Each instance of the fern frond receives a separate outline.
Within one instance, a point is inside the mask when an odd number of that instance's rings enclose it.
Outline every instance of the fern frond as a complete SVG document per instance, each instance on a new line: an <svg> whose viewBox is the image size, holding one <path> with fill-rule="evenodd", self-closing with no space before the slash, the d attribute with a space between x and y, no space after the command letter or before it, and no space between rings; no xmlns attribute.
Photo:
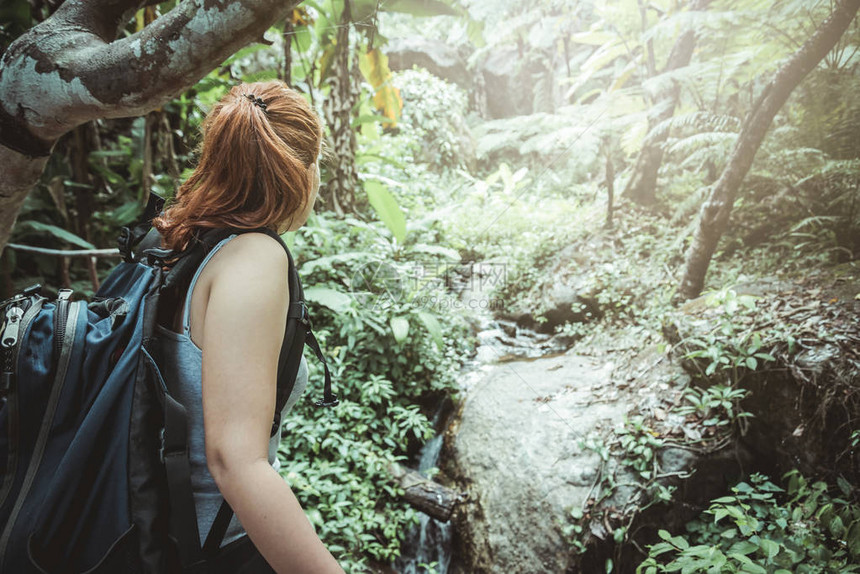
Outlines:
<svg viewBox="0 0 860 574"><path fill-rule="evenodd" d="M728 146L712 146L702 148L695 151L688 155L680 164L680 168L694 171L698 171L704 169L708 162L713 162L717 169L721 171L728 161L731 148Z"/></svg>
<svg viewBox="0 0 860 574"><path fill-rule="evenodd" d="M674 156L686 157L695 151L704 148L708 148L718 146L730 149L734 144L738 136L736 133L724 132L701 132L676 141L667 147L667 152Z"/></svg>
<svg viewBox="0 0 860 574"><path fill-rule="evenodd" d="M672 132L690 133L688 132L728 133L735 134L740 131L741 121L737 118L723 114L716 114L705 111L697 111L690 113L677 115L661 122L652 128L646 137L645 143L647 144L664 139Z"/></svg>
<svg viewBox="0 0 860 574"><path fill-rule="evenodd" d="M814 148L803 147L801 148L789 148L776 150L766 157L766 163L771 166L774 166L774 171L780 171L789 175L793 181L803 174L813 171L817 172L823 168L827 160L827 155L821 150Z"/></svg>

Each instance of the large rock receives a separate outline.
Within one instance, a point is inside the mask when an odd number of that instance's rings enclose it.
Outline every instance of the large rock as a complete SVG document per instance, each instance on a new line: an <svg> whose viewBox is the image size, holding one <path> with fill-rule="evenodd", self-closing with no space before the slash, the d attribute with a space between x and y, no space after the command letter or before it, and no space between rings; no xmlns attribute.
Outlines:
<svg viewBox="0 0 860 574"><path fill-rule="evenodd" d="M486 99L486 111L489 117L495 119L531 114L533 112L534 82L529 67L525 66L516 47L500 47L493 50L480 65L480 72L482 76L484 95Z"/></svg>
<svg viewBox="0 0 860 574"><path fill-rule="evenodd" d="M460 56L456 49L440 41L418 36L391 39L384 49L389 59L389 67L393 70L407 70L415 66L422 68L439 77L452 82L467 90L471 89L473 82L465 62Z"/></svg>
<svg viewBox="0 0 860 574"><path fill-rule="evenodd" d="M535 330L540 333L552 334L558 326L568 323L587 323L601 318L603 313L598 301L600 289L592 274L582 271L588 269L591 261L580 252L585 251L581 245L569 245L553 256L554 263L544 272L534 286L516 303L497 312L498 318L515 322L518 327ZM622 290L626 286L616 285L616 290Z"/></svg>
<svg viewBox="0 0 860 574"><path fill-rule="evenodd" d="M511 573L528 574L562 573L571 565L570 541L562 535L561 527L569 522L569 509L583 504L597 476L600 459L596 452L579 447L579 439L600 428L608 428L623 417L629 406L625 399L592 403L598 395L606 399L614 394L610 377L614 365L573 354L555 358L487 365L464 401L459 419L446 433L451 471L469 492L471 501L461 507L456 523L460 547L454 551L459 560L449 572L453 574Z"/></svg>
<svg viewBox="0 0 860 574"><path fill-rule="evenodd" d="M860 418L860 401L855 398L860 382L860 301L860 277L846 273L836 281L811 275L793 283L773 277L735 285L736 294L757 296L755 310L745 312L741 309L731 314L734 332L758 333L762 341L760 352L767 352L774 360L758 360L754 371L738 366L739 384L749 393L739 406L753 414L740 442L773 468L776 475L797 467L803 474L834 480L838 476L855 478L860 467L860 454L851 445L851 434ZM684 303L680 320L664 325L664 334L682 353L699 350L686 342L706 340L710 334L719 332L725 321L722 309L705 296ZM705 356L682 362L702 387L720 381L721 370L708 381L701 376L710 362Z"/></svg>
<svg viewBox="0 0 860 574"><path fill-rule="evenodd" d="M540 53L532 53L529 59L523 56L516 46L497 47L483 55L477 64L471 65L466 62L470 55L462 52L439 40L418 36L390 39L385 48L391 70L407 70L415 66L422 68L439 77L454 83L469 92L473 107L483 116L493 119L505 118L531 114L538 111L552 113L562 101L554 74L554 64L546 61Z"/></svg>
<svg viewBox="0 0 860 574"><path fill-rule="evenodd" d="M540 292L537 304L531 309L515 308L509 312L500 312L500 318L514 321L518 327L535 330L539 333L548 334L553 334L556 327L565 323L584 323L589 322L602 316L596 297L586 286L559 280L555 283L546 287L545 291Z"/></svg>
<svg viewBox="0 0 860 574"><path fill-rule="evenodd" d="M632 329L598 345L581 349L586 356L571 353L532 360L487 364L467 378L462 405L445 435L445 474L470 496L455 512L455 545L452 563L446 574L532 573L603 574L607 558L613 558L617 572L631 572L642 558L631 543L617 547L614 529L630 523L640 548L655 542L657 528L683 531L683 525L739 476L738 464L750 465L748 454L728 446L702 454L673 446L657 452L661 485L680 488L671 506L648 505L644 492L653 490L623 462L630 456L618 446L617 428L626 417L643 416L660 435L680 442L687 433L696 433L697 441L703 437L703 428L689 425L684 416L670 412L689 380L678 365L659 351L657 344L644 345L643 334ZM564 532L574 523L571 510L589 508L580 535ZM585 502L601 496L610 479L619 486L597 506ZM573 535L587 547L583 554L573 552ZM502 351L483 344L478 351L485 349L503 359ZM608 447L606 461L595 452Z"/></svg>

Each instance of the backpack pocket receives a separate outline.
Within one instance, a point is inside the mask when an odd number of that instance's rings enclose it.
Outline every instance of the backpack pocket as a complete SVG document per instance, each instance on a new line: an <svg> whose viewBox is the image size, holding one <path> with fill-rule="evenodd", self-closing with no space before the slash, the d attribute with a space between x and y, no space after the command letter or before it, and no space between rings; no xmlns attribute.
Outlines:
<svg viewBox="0 0 860 574"><path fill-rule="evenodd" d="M44 423L48 428L44 451L29 499L28 520L22 520L18 528L22 537L21 552L28 553L30 562L44 572L79 573L97 571L101 564L112 564L123 551L132 523L129 511L128 473L129 431L134 384L138 366L141 331L135 317L119 312L125 303L117 299L102 307L90 308L82 301L71 303L75 312L70 314L52 392L53 406ZM127 568L118 568L114 572L126 572Z"/></svg>
<svg viewBox="0 0 860 574"><path fill-rule="evenodd" d="M115 574L119 573L128 574L138 574L142 572L138 555L139 545L137 526L133 525L124 532L109 548L106 554L91 568L83 572L70 571L66 564L53 564L44 555L34 548L34 539L30 538L28 546L28 556L31 564L41 574Z"/></svg>

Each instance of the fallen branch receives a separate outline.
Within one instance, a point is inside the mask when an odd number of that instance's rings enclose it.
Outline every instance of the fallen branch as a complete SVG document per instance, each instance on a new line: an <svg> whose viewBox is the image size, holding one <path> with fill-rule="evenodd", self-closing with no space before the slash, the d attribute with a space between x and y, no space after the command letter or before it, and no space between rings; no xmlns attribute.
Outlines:
<svg viewBox="0 0 860 574"><path fill-rule="evenodd" d="M426 478L414 470L408 469L396 464L389 465L389 471L392 477L405 492L403 497L408 504L435 519L446 522L450 519L456 505L465 499L466 495Z"/></svg>

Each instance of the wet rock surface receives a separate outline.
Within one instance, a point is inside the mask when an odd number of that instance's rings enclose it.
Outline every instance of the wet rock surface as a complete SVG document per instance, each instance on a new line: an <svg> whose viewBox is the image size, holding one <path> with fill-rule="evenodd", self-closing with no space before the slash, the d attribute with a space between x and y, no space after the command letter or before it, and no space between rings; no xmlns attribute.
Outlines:
<svg viewBox="0 0 860 574"><path fill-rule="evenodd" d="M565 572L570 562L569 544L562 537L561 526L566 523L569 508L583 503L592 489L600 462L598 454L578 446L578 440L595 429L609 426L622 417L629 406L628 401L597 402L611 384L612 364L581 356L566 355L553 358L486 365L481 368L479 379L469 391L460 413L459 424L448 429L446 440L450 454L450 468L470 494L470 501L461 507L457 523L461 546L459 556L464 560L450 572L515 572L528 573Z"/></svg>

